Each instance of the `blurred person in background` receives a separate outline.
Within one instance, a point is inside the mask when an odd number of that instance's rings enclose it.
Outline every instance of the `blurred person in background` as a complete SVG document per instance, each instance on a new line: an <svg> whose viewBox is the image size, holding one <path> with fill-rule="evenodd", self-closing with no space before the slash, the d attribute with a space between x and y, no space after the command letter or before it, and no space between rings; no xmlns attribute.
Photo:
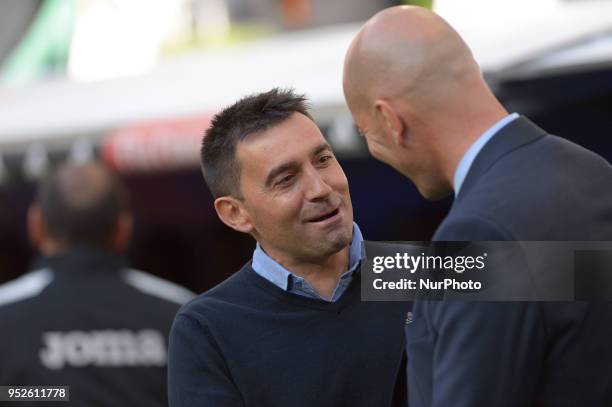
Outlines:
<svg viewBox="0 0 612 407"><path fill-rule="evenodd" d="M345 59L344 92L355 122L365 137L371 154L411 179L425 198L436 199L455 193L454 204L432 239L440 241L612 241L612 167L605 159L573 143L547 133L525 117L507 112L489 89L468 46L452 27L435 13L418 7L395 7L383 11L368 21L353 41ZM413 321L406 326L408 391L411 407L483 406L612 406L612 302L519 302L415 301Z"/></svg>
<svg viewBox="0 0 612 407"><path fill-rule="evenodd" d="M128 269L123 255L130 241L132 220L125 188L110 171L98 164L65 164L53 173L40 185L36 201L31 205L28 215L28 231L32 242L42 255L29 273L0 287L0 325L4 331L0 338L0 385L69 385L70 405L89 406L162 406L167 404L166 380L167 338L171 323L180 305L193 296L189 291L151 275Z"/></svg>
<svg viewBox="0 0 612 407"><path fill-rule="evenodd" d="M169 394L171 406L284 407L349 405L355 407L404 405L403 328L409 304L360 302L360 263L362 259L362 234L355 223L347 179L331 149L308 112L305 98L288 91L274 89L268 92L245 97L216 115L204 138L201 155L204 178L215 198L214 206L220 219L233 230L253 236L257 241L252 260L230 278L184 306L176 317L171 333L169 353ZM217 255L231 255L232 248L226 251Z"/></svg>

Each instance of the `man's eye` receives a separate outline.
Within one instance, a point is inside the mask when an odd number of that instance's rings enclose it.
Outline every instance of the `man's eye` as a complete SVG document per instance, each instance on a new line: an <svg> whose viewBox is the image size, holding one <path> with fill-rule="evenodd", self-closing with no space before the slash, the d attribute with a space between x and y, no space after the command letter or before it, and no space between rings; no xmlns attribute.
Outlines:
<svg viewBox="0 0 612 407"><path fill-rule="evenodd" d="M319 157L318 162L322 164L326 163L334 158L330 155L324 155Z"/></svg>
<svg viewBox="0 0 612 407"><path fill-rule="evenodd" d="M293 179L294 179L294 175L292 174L288 175L287 175L278 180L276 184L278 186L284 186L290 184Z"/></svg>

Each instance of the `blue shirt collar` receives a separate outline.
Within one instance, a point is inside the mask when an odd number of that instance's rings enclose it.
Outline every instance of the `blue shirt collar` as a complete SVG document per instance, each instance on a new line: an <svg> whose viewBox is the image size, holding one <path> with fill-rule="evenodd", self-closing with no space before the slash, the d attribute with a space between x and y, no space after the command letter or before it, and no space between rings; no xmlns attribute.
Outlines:
<svg viewBox="0 0 612 407"><path fill-rule="evenodd" d="M487 142L505 126L519 117L519 113L513 113L508 115L496 123L487 130L474 142L461 159L455 172L453 185L455 194L457 196L472 164L478 154Z"/></svg>
<svg viewBox="0 0 612 407"><path fill-rule="evenodd" d="M253 255L252 263L252 267L258 274L274 284L284 290L288 290L289 282L291 277L297 277L265 253L258 242ZM362 248L363 236L357 224L353 223L352 241L349 250L349 267L345 274L354 272L362 259L365 257Z"/></svg>

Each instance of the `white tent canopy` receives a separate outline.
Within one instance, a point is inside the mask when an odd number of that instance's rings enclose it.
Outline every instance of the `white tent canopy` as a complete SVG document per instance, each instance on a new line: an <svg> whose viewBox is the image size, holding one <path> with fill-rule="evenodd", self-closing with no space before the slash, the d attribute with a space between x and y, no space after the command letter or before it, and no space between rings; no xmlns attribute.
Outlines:
<svg viewBox="0 0 612 407"><path fill-rule="evenodd" d="M222 49L198 52L163 62L147 74L91 83L78 83L65 80L56 80L21 89L0 89L0 152L23 150L30 142L62 143L80 136L93 137L134 123L211 113L247 94L267 90L273 87L292 87L310 97L317 118L327 118L346 113L341 85L343 59L349 43L359 28L358 24L288 34ZM552 57L553 65L577 65L612 60L612 1L566 2L555 7L532 10L524 7L525 15L511 14L502 9L490 10L492 14L469 18L465 8L443 7L445 1L439 0L439 12L455 26L471 47L484 72L493 75L525 61L535 61L535 68L551 68L545 56ZM561 55L549 52L561 49Z"/></svg>

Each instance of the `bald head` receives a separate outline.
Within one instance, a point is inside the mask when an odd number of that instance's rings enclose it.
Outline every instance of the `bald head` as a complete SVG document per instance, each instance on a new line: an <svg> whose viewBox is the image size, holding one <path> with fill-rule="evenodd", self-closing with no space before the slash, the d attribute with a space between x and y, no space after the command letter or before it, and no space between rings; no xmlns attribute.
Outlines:
<svg viewBox="0 0 612 407"><path fill-rule="evenodd" d="M60 167L41 184L38 193L36 206L40 214L46 236L56 242L61 242L62 246L86 245L102 248L108 248L111 244L116 233L121 215L127 211L127 198L125 189L119 180L106 168L98 164L86 164L76 165L68 164Z"/></svg>
<svg viewBox="0 0 612 407"><path fill-rule="evenodd" d="M383 10L369 20L354 39L346 56L344 70L344 91L350 108L373 102L377 98L391 99L399 97L417 97L420 104L439 101L435 100L448 84L457 82L469 77L480 76L480 71L468 47L455 30L438 15L426 9L414 6L398 6Z"/></svg>
<svg viewBox="0 0 612 407"><path fill-rule="evenodd" d="M376 158L388 164L413 181L423 196L432 199L442 198L453 192L454 173L461 158L476 139L488 128L508 114L487 86L469 48L454 29L438 15L426 9L413 6L398 6L383 10L368 21L354 39L346 55L343 82L346 100L357 126L366 139L370 153Z"/></svg>

